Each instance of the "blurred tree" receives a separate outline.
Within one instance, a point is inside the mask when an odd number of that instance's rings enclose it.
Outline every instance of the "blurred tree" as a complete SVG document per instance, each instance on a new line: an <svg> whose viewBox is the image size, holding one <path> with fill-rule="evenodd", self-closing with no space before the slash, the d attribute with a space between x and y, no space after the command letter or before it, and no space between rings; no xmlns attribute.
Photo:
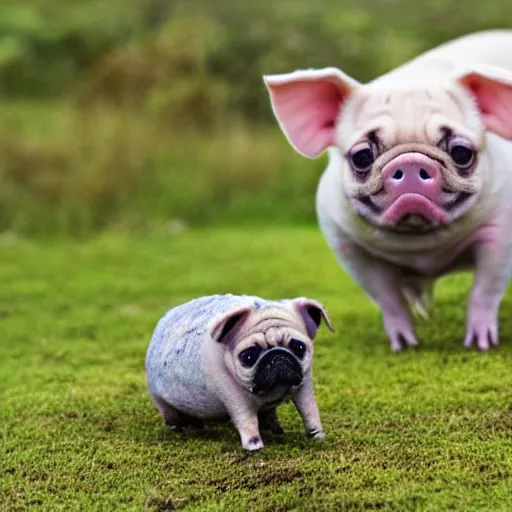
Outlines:
<svg viewBox="0 0 512 512"><path fill-rule="evenodd" d="M324 160L306 161L290 150L274 121L261 75L286 72L300 68L337 66L360 81L367 81L427 49L466 32L501 27L512 19L511 0L465 0L463 5L457 0L313 0L2 0L0 7L0 183L0 229L77 232L103 227L136 211L141 218L179 216L198 225L222 218L315 220L313 195Z"/></svg>

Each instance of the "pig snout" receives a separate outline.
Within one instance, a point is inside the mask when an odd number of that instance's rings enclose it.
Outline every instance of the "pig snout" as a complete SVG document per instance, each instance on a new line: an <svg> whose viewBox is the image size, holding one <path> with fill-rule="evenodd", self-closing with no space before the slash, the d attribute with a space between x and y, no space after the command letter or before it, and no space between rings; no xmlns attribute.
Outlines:
<svg viewBox="0 0 512 512"><path fill-rule="evenodd" d="M440 197L441 189L441 172L439 163L426 156L419 153L411 153L398 156L385 165L382 170L382 177L384 181L384 186L389 198L390 203L405 194L419 194L433 201L437 201Z"/></svg>
<svg viewBox="0 0 512 512"><path fill-rule="evenodd" d="M447 221L447 214L440 206L442 191L442 173L440 163L420 153L406 153L395 158L386 164L381 170L386 200L382 220L388 224L399 224L403 221L417 223L419 218L423 219L421 223L436 224L436 225Z"/></svg>

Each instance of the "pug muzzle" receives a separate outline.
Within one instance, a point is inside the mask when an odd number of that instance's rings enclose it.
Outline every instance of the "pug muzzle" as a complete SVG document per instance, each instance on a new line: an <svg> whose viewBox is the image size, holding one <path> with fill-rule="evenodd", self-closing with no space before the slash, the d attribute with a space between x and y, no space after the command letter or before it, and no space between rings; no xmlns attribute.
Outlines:
<svg viewBox="0 0 512 512"><path fill-rule="evenodd" d="M285 349L279 348L274 348L269 350L263 355L258 363L254 376L251 391L254 394L265 394L270 392L279 387L291 387L300 385L303 377L301 365L293 355Z"/></svg>

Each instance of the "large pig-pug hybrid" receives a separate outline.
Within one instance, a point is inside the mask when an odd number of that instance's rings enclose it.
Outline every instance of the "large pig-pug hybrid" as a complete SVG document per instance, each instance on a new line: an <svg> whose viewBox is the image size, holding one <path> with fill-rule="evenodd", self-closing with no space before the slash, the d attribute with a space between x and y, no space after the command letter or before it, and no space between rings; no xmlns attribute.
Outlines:
<svg viewBox="0 0 512 512"><path fill-rule="evenodd" d="M474 280L469 300L464 346L486 350L498 343L498 309L512 274L512 30L495 30L467 35L440 46L364 85L333 67L264 77L275 115L283 132L296 151L309 158L315 158L329 147L329 162L317 189L317 213L321 229L340 264L380 307L393 351L417 343L409 305L427 316L435 278L468 267L474 271Z"/></svg>

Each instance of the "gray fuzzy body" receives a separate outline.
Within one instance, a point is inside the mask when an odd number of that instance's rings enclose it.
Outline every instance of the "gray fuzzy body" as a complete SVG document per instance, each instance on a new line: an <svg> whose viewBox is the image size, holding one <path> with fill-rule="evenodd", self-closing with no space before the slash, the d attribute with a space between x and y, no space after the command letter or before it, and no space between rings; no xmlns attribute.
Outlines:
<svg viewBox="0 0 512 512"><path fill-rule="evenodd" d="M212 319L234 308L247 306L259 308L267 301L258 297L251 296L213 295L195 299L170 310L160 319L153 333L146 356L146 369L148 386L151 396L159 398L180 411L198 418L216 418L226 416L227 411L215 388L209 381L208 373L217 362L211 356L213 350L207 350L207 345L211 344L215 348L215 342L210 338L209 327Z"/></svg>
<svg viewBox="0 0 512 512"><path fill-rule="evenodd" d="M256 450L263 447L260 429L267 429L279 434L283 432L276 415L276 407L287 398L292 399L303 421L308 437L319 440L325 439L313 390L311 367L314 349L313 340L322 318L333 329L324 307L316 301L303 297L273 301L246 295L238 296L229 294L201 297L171 309L159 321L153 333L146 355L146 373L149 392L166 425L177 432L189 425L201 426L204 420L230 419L238 431L244 450Z"/></svg>

